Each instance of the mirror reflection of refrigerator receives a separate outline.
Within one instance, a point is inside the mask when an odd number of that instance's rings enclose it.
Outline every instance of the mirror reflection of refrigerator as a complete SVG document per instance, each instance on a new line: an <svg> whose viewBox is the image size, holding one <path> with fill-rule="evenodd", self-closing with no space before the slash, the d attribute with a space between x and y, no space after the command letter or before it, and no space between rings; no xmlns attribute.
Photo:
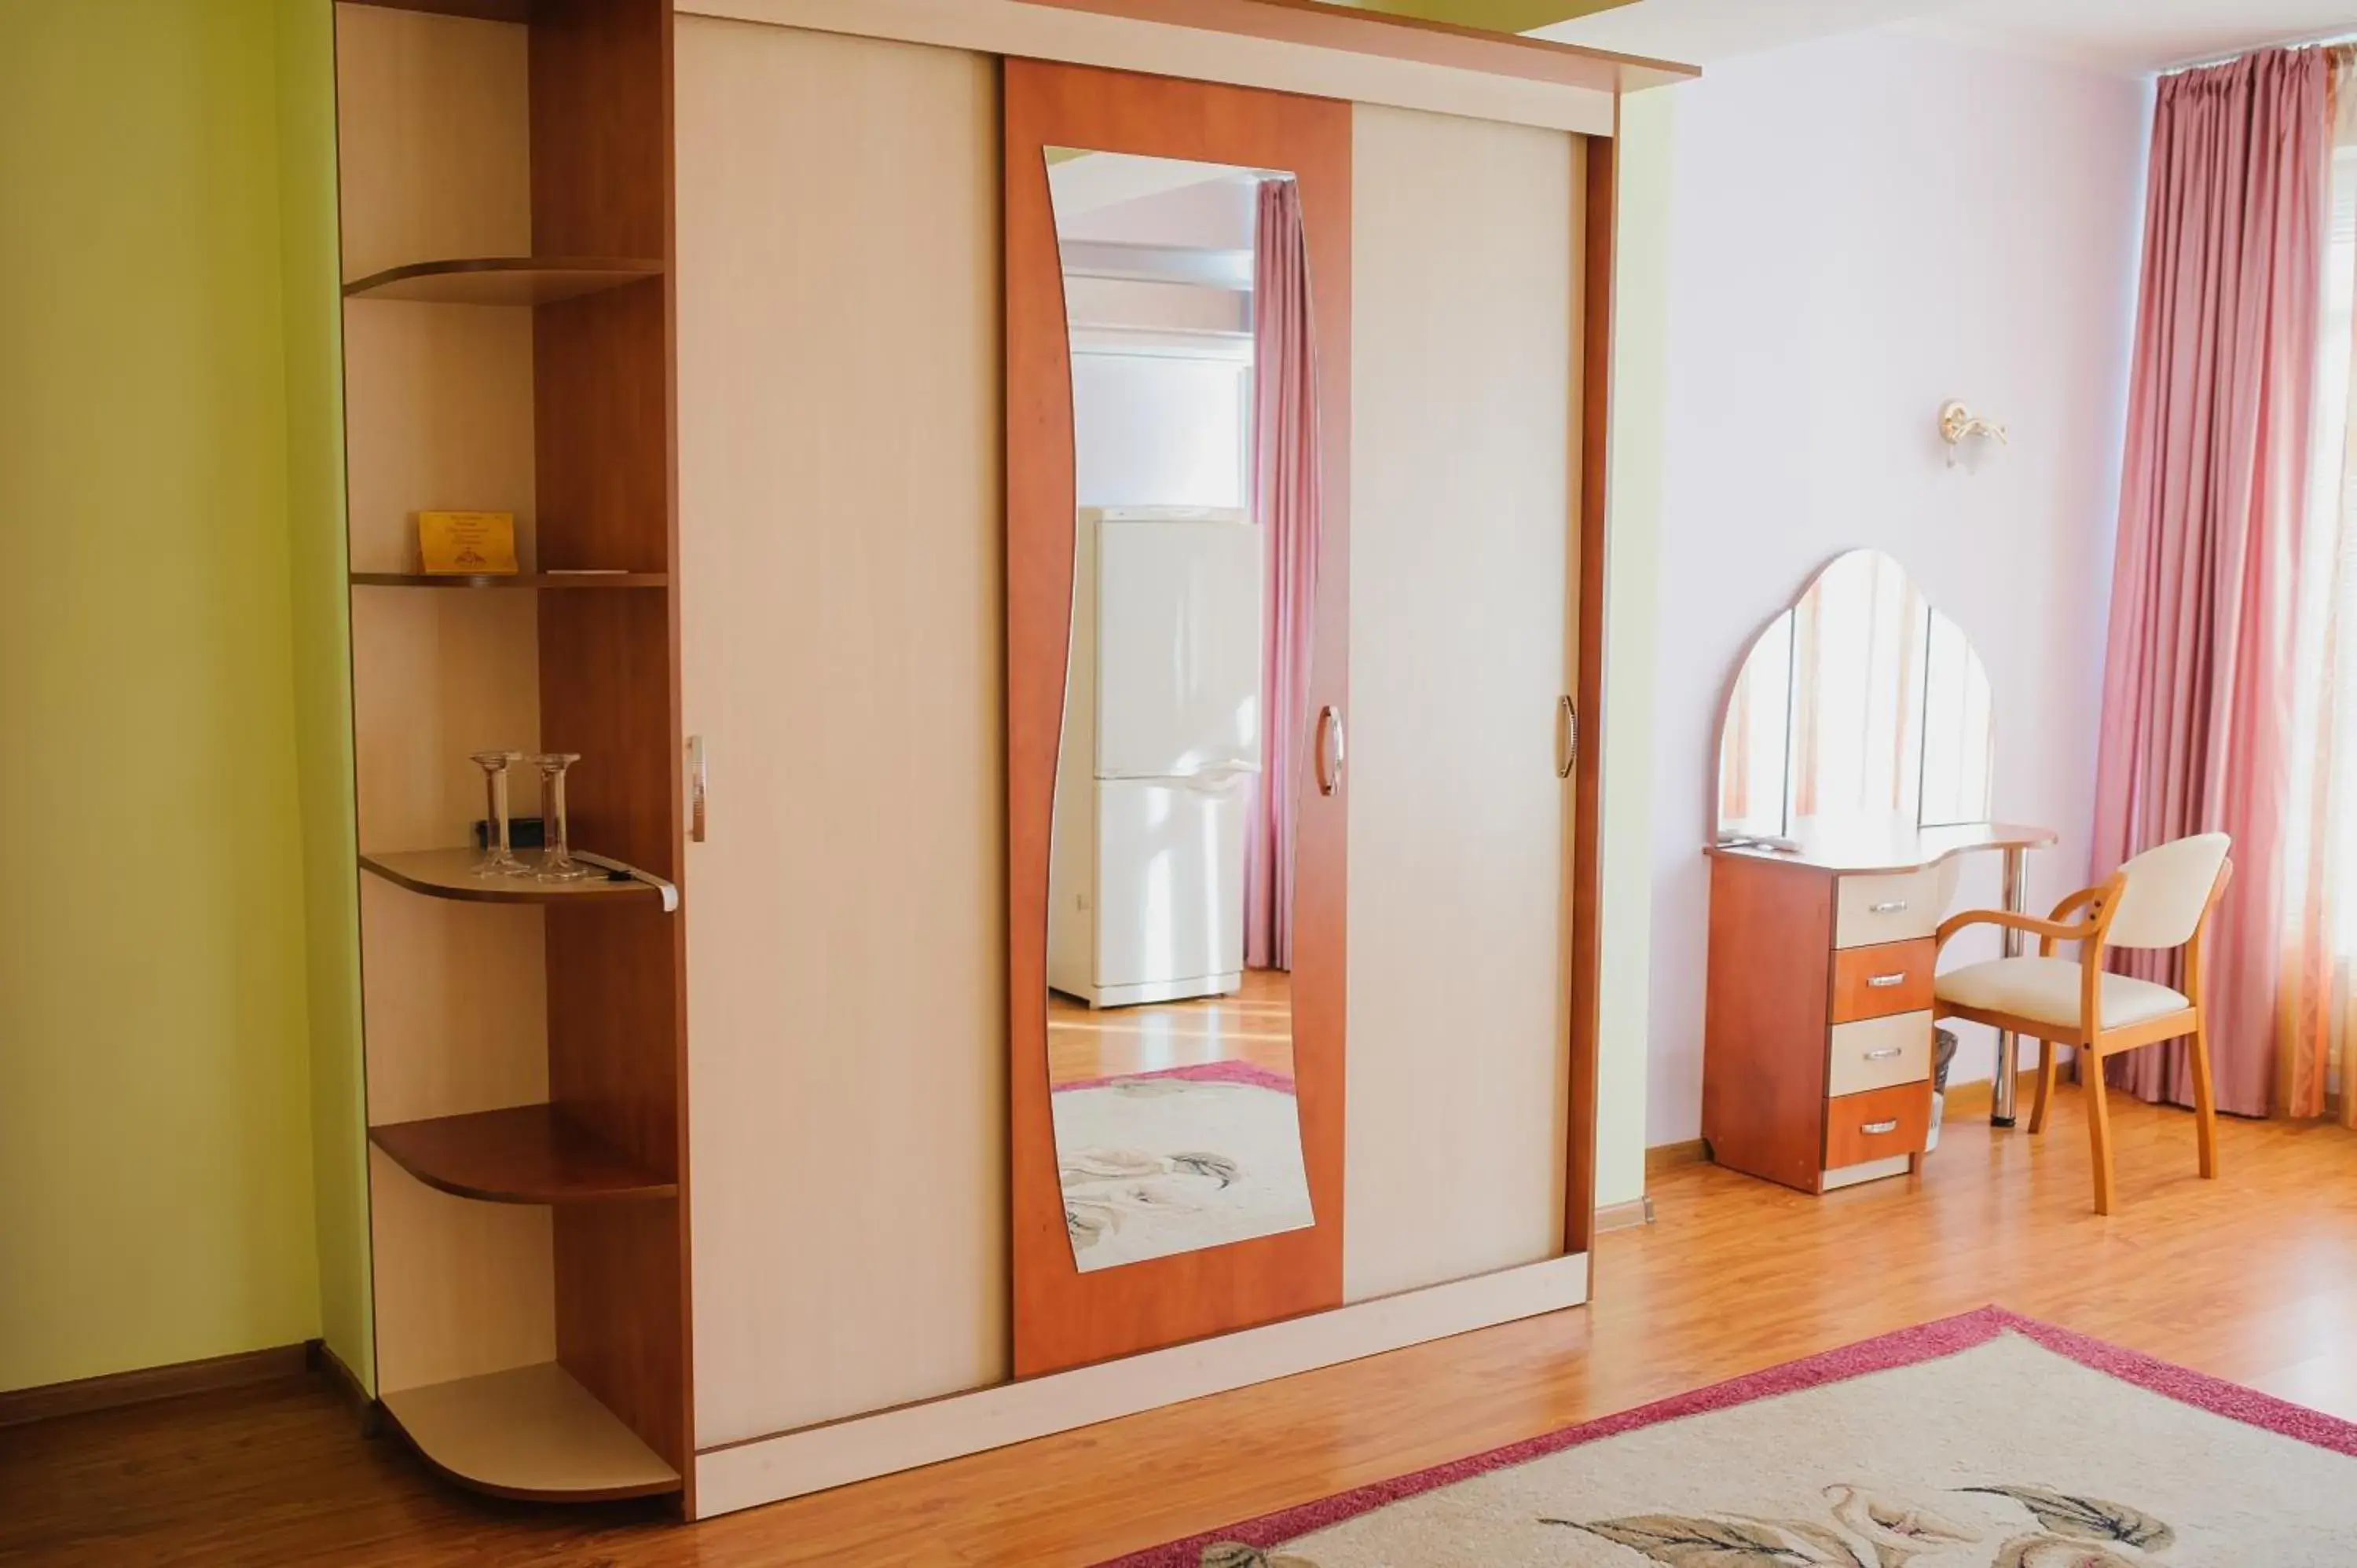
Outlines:
<svg viewBox="0 0 2357 1568"><path fill-rule="evenodd" d="M1125 507L1082 509L1078 514L1071 639L1052 828L1048 964L1050 988L1099 1007L1232 993L1243 982L1245 831L1260 779L1264 557L1260 531L1235 509Z"/></svg>

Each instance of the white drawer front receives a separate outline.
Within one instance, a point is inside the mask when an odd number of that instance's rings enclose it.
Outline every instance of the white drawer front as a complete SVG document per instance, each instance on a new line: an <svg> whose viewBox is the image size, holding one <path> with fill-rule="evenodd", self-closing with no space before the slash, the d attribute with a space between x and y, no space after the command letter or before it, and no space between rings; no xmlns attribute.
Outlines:
<svg viewBox="0 0 2357 1568"><path fill-rule="evenodd" d="M1932 1075L1932 1015L1926 1010L1834 1026L1830 1031L1829 1096L1834 1098L1924 1080Z"/></svg>
<svg viewBox="0 0 2357 1568"><path fill-rule="evenodd" d="M1953 875L1946 867L1934 867L1898 875L1844 875L1837 880L1835 946L1843 949L1921 939L1934 934L1953 889Z"/></svg>

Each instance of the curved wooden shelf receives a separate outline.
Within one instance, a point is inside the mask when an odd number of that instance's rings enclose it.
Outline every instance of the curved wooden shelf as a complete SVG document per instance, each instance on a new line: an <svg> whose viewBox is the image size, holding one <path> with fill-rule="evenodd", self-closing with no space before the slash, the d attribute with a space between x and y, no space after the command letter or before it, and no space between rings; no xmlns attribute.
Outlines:
<svg viewBox="0 0 2357 1568"><path fill-rule="evenodd" d="M457 1483L496 1497L539 1501L596 1501L660 1495L680 1490L680 1476L565 1370L553 1362L383 1394L382 1406L431 1468Z"/></svg>
<svg viewBox="0 0 2357 1568"><path fill-rule="evenodd" d="M509 257L429 261L389 269L343 285L344 296L430 303L505 306L527 306L553 303L640 282L664 274L663 262L639 258Z"/></svg>
<svg viewBox="0 0 2357 1568"><path fill-rule="evenodd" d="M394 573L356 572L350 575L353 585L413 588L461 589L587 589L657 588L669 586L670 579L668 573L601 572L597 573L539 573L494 575L456 575Z"/></svg>
<svg viewBox="0 0 2357 1568"><path fill-rule="evenodd" d="M618 881L597 877L565 883L540 882L529 876L479 878L472 870L480 852L464 848L360 854L360 867L420 895L469 902L552 905L571 904L587 900L640 900L662 903L665 897L662 886L633 879Z"/></svg>
<svg viewBox="0 0 2357 1568"><path fill-rule="evenodd" d="M677 1182L645 1167L544 1103L371 1127L370 1140L418 1181L453 1196L481 1201L516 1204L562 1205L676 1197Z"/></svg>

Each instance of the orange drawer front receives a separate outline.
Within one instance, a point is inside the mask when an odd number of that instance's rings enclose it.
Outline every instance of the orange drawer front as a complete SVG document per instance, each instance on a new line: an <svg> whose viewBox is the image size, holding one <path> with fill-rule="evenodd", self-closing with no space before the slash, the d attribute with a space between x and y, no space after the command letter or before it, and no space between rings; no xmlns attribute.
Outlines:
<svg viewBox="0 0 2357 1568"><path fill-rule="evenodd" d="M1932 1084L1925 1080L1829 1100L1826 1104L1824 1170L1837 1170L1896 1155L1921 1154L1927 1138L1932 1101Z"/></svg>
<svg viewBox="0 0 2357 1568"><path fill-rule="evenodd" d="M1831 1022L1838 1024L1931 1008L1933 1003L1933 978L1937 944L1929 939L1839 950L1834 952Z"/></svg>

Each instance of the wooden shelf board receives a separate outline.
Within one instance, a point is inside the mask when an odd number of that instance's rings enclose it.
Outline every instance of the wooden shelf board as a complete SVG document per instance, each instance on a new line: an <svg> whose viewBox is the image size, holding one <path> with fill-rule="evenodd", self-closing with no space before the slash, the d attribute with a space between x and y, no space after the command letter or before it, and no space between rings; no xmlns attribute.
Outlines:
<svg viewBox="0 0 2357 1568"><path fill-rule="evenodd" d="M610 881L598 877L562 883L542 882L529 876L483 878L473 873L481 853L469 847L360 854L360 867L421 895L473 902L553 905L591 900L662 900L662 889L636 881Z"/></svg>
<svg viewBox="0 0 2357 1568"><path fill-rule="evenodd" d="M680 1476L565 1370L553 1362L382 1394L384 1409L431 1466L455 1482L491 1495L518 1499L589 1501L649 1496L678 1491Z"/></svg>
<svg viewBox="0 0 2357 1568"><path fill-rule="evenodd" d="M429 261L390 269L345 284L345 296L479 306L533 306L552 303L631 284L663 274L662 261L631 258L509 257Z"/></svg>
<svg viewBox="0 0 2357 1568"><path fill-rule="evenodd" d="M499 575L432 575L424 574L355 572L350 575L353 585L452 589L591 589L656 588L668 586L670 579L668 573L524 573Z"/></svg>
<svg viewBox="0 0 2357 1568"><path fill-rule="evenodd" d="M370 1140L418 1181L454 1196L488 1202L553 1205L669 1198L677 1197L677 1182L642 1166L544 1103L371 1127Z"/></svg>

